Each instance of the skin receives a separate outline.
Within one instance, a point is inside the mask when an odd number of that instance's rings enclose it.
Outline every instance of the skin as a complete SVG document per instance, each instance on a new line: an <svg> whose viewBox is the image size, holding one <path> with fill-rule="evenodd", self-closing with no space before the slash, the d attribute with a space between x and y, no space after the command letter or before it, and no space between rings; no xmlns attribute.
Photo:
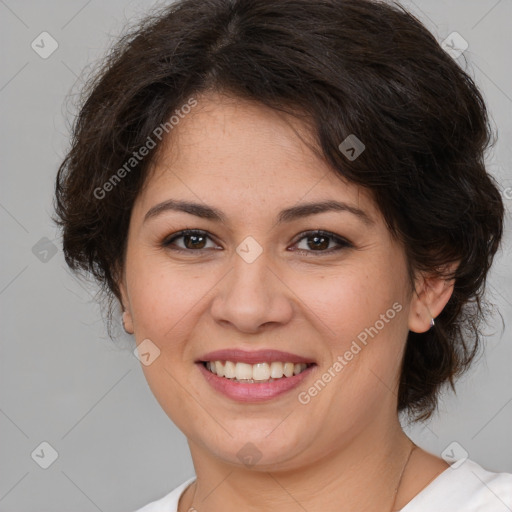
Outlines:
<svg viewBox="0 0 512 512"><path fill-rule="evenodd" d="M298 120L255 103L216 94L197 96L198 105L176 125L154 162L154 166L132 210L121 287L125 327L135 335L137 344L148 338L160 349L160 356L142 370L161 407L188 438L197 478L180 499L180 512L193 507L198 511L296 511L300 505L309 511L345 510L382 512L392 508L396 488L412 445L397 422L396 393L401 359L408 331L423 332L430 328L430 320L441 312L452 292L454 285L427 275L417 275L414 284L408 280L404 249L392 238L369 192L340 178L307 146L308 131ZM264 349L273 348L306 356L318 364L298 389L264 403L238 403L213 390L193 363L204 353L222 348ZM401 508L448 466L444 461L418 448L411 456L396 498L395 509ZM403 307L307 405L299 403L297 393L308 389L343 354L362 331L374 324L396 302ZM327 199L342 201L363 210L372 221L367 224L351 212L329 211L276 225L277 214L284 208ZM145 213L155 205L172 198L210 205L224 212L225 222L199 218L189 213L168 211L144 221ZM327 238L326 245L317 249L311 236L297 238L302 232L321 229L348 240L352 246L339 246L334 238ZM235 250L248 235L253 237L264 252L249 264ZM175 240L173 246L162 245L173 234L187 228L206 231L210 238L199 239L199 251L187 237ZM247 467L236 453L250 441L262 455L257 464Z"/></svg>

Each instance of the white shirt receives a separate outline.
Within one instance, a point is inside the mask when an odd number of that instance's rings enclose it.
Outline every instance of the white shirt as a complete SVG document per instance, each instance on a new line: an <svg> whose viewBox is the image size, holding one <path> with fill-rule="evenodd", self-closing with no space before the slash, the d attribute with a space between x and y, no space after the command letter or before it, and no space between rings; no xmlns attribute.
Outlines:
<svg viewBox="0 0 512 512"><path fill-rule="evenodd" d="M512 473L494 473L486 470L472 460L467 460L455 469L451 466L445 470L407 504L400 512L512 512ZM152 502L135 512L177 512L178 501L185 490L197 477L192 477L183 483L161 499Z"/></svg>

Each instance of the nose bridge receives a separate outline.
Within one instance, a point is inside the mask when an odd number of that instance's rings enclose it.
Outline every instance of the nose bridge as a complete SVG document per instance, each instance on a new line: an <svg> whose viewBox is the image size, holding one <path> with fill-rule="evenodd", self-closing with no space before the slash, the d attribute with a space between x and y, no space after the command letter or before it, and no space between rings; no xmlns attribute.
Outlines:
<svg viewBox="0 0 512 512"><path fill-rule="evenodd" d="M235 283L238 292L246 292L264 293L269 290L265 290L268 284L268 265L272 264L268 250L264 250L264 247L252 236L246 236L236 248L235 254L233 256L233 270L231 278ZM247 289L243 290L244 286Z"/></svg>
<svg viewBox="0 0 512 512"><path fill-rule="evenodd" d="M240 330L250 332L256 331L264 324L273 323L283 323L289 321L292 313L292 306L286 293L286 288L271 269L272 265L269 256L255 240L249 237L237 247L236 252L233 256L233 268L221 285L220 291L214 299L211 312L216 321L231 324Z"/></svg>

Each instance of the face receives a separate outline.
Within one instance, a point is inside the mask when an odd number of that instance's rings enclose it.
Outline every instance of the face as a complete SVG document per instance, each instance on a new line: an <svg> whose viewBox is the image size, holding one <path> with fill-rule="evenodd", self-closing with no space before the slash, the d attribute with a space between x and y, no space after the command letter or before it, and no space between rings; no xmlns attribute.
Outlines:
<svg viewBox="0 0 512 512"><path fill-rule="evenodd" d="M304 142L308 134L297 121L258 104L217 96L204 96L173 130L132 210L122 288L126 322L146 354L142 367L150 388L166 413L198 449L225 462L241 465L246 454L263 467L292 467L311 462L348 443L358 435L396 420L396 387L408 326L412 298L403 248L395 242L366 190L342 180ZM220 367L241 379L263 379L247 384L211 373L202 362L212 359L231 362ZM289 368L301 373L267 382L271 370L276 376ZM179 209L178 202L196 203L198 207ZM331 204L327 207L306 208L313 203ZM220 349L232 352L209 356Z"/></svg>

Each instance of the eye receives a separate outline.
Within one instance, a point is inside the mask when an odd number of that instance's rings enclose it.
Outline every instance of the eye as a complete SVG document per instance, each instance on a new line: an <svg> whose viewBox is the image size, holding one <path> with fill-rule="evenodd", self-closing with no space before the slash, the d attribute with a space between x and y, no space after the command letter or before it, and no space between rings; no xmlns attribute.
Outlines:
<svg viewBox="0 0 512 512"><path fill-rule="evenodd" d="M205 250L213 247L207 247L207 240L211 240L210 236L205 231L192 229L188 229L175 234L163 241L162 245L167 248L180 252L188 252ZM181 239L183 240L183 246L176 246L175 242ZM214 244L213 248L218 247Z"/></svg>
<svg viewBox="0 0 512 512"><path fill-rule="evenodd" d="M328 254L353 246L349 241L339 236L329 232L321 230L316 230L314 231L304 232L300 234L298 240L295 244L296 245L303 240L306 240L305 247L296 249L293 249L309 256L313 252ZM334 242L335 247L331 247L331 242Z"/></svg>
<svg viewBox="0 0 512 512"><path fill-rule="evenodd" d="M301 232L297 240L294 245L299 247L293 250L309 256L312 253L317 253L330 254L339 250L354 246L349 241L333 233L321 230ZM208 249L218 249L218 247L212 240L210 236L206 231L194 229L187 229L174 234L167 238L162 242L162 246L171 250L184 253L199 252ZM305 247L300 248L300 243L306 239ZM176 241L182 241L183 245L178 245ZM208 240L214 245L208 247ZM334 247L331 246L334 242Z"/></svg>

